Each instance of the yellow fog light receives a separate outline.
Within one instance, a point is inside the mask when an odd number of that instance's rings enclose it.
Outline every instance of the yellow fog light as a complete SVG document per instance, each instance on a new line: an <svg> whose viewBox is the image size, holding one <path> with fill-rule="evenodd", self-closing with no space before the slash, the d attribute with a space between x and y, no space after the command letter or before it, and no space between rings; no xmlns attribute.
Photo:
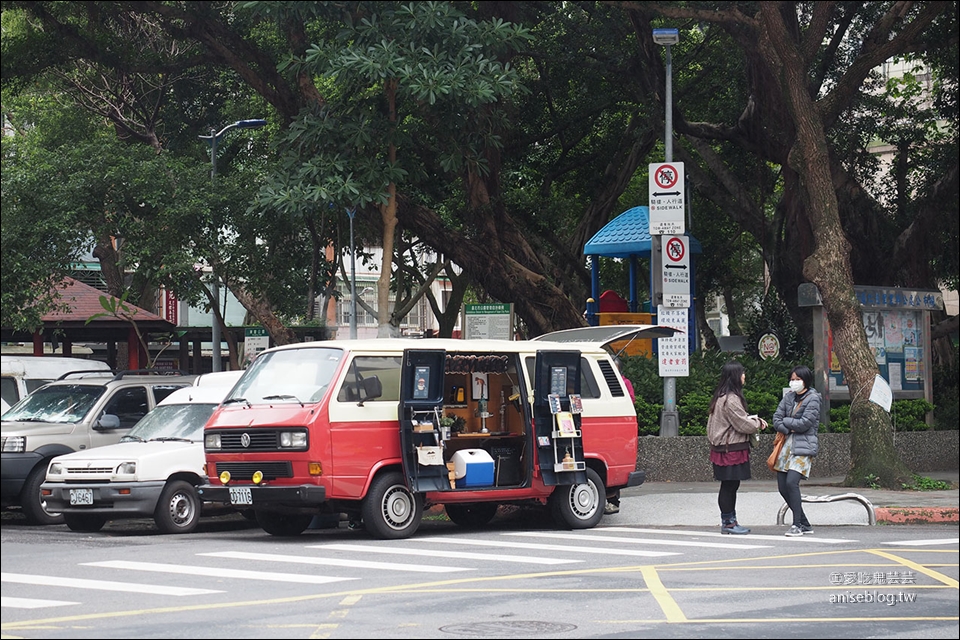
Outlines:
<svg viewBox="0 0 960 640"><path fill-rule="evenodd" d="M263 478L263 476L262 472L258 470L253 473L252 478L253 483L258 485L262 482Z"/></svg>
<svg viewBox="0 0 960 640"><path fill-rule="evenodd" d="M310 462L308 465L308 471L311 476L318 476L322 475L322 466L320 462Z"/></svg>
<svg viewBox="0 0 960 640"><path fill-rule="evenodd" d="M225 470L220 473L219 478L222 484L226 485L230 480L231 476L230 472Z"/></svg>

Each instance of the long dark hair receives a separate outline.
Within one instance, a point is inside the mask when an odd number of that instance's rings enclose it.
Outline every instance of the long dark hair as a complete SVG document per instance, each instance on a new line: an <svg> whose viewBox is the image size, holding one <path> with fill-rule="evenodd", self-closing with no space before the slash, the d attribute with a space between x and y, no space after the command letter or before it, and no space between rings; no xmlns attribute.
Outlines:
<svg viewBox="0 0 960 640"><path fill-rule="evenodd" d="M728 394L732 394L739 398L744 410L746 410L746 402L743 395L743 384L742 377L745 371L744 366L740 363L735 361L731 361L722 366L719 382L714 392L709 409L711 415L719 398Z"/></svg>

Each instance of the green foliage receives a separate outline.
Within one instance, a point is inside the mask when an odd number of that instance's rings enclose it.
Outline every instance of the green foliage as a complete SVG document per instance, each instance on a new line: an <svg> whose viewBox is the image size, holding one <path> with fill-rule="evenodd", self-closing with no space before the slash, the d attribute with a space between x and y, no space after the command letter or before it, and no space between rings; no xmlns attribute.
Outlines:
<svg viewBox="0 0 960 640"><path fill-rule="evenodd" d="M827 432L836 433L850 433L850 407L849 403L840 405L832 402L830 410L830 424L828 425Z"/></svg>
<svg viewBox="0 0 960 640"><path fill-rule="evenodd" d="M934 430L958 430L960 423L960 350L957 343L954 343L952 356L947 363L937 365L933 371L934 426Z"/></svg>
<svg viewBox="0 0 960 640"><path fill-rule="evenodd" d="M746 350L751 356L759 357L758 350L758 344L760 339L764 334L771 333L778 337L780 344L780 358L789 361L802 359L808 355L809 350L790 314L788 308L783 302L774 288L770 288L760 302L759 309L754 313L748 315L747 326L748 325Z"/></svg>
<svg viewBox="0 0 960 640"><path fill-rule="evenodd" d="M662 403L651 402L638 394L635 403L635 407L637 412L638 426L638 435L642 436L651 435L658 435L660 428L660 414L663 407Z"/></svg>
<svg viewBox="0 0 960 640"><path fill-rule="evenodd" d="M893 402L891 410L893 425L895 431L925 431L931 429L925 422L926 414L934 409L933 405L923 399L909 399L907 400L897 400Z"/></svg>
<svg viewBox="0 0 960 640"><path fill-rule="evenodd" d="M914 474L912 483L903 483L901 487L905 490L922 491L943 491L953 489L952 483Z"/></svg>
<svg viewBox="0 0 960 640"><path fill-rule="evenodd" d="M708 392L691 392L678 399L677 406L680 424L678 431L679 435L706 435L706 428L712 394Z"/></svg>

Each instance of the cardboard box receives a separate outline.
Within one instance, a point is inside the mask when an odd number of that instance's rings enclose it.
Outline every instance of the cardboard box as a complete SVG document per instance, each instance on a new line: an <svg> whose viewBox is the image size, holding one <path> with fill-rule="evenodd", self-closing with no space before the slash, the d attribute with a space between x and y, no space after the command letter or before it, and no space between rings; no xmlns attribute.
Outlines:
<svg viewBox="0 0 960 640"><path fill-rule="evenodd" d="M454 468L454 473L456 480L456 486L459 488L485 486L493 486L494 476L494 462L490 454L481 449L465 449L456 452L453 456Z"/></svg>

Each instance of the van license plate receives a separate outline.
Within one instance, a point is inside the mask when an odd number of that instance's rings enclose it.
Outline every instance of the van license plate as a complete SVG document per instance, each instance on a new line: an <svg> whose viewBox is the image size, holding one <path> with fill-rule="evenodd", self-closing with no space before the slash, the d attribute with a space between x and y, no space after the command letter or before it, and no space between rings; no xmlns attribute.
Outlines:
<svg viewBox="0 0 960 640"><path fill-rule="evenodd" d="M70 505L93 505L93 493L92 489L70 489Z"/></svg>
<svg viewBox="0 0 960 640"><path fill-rule="evenodd" d="M229 487L231 504L236 505L249 505L253 503L251 489L248 487Z"/></svg>

